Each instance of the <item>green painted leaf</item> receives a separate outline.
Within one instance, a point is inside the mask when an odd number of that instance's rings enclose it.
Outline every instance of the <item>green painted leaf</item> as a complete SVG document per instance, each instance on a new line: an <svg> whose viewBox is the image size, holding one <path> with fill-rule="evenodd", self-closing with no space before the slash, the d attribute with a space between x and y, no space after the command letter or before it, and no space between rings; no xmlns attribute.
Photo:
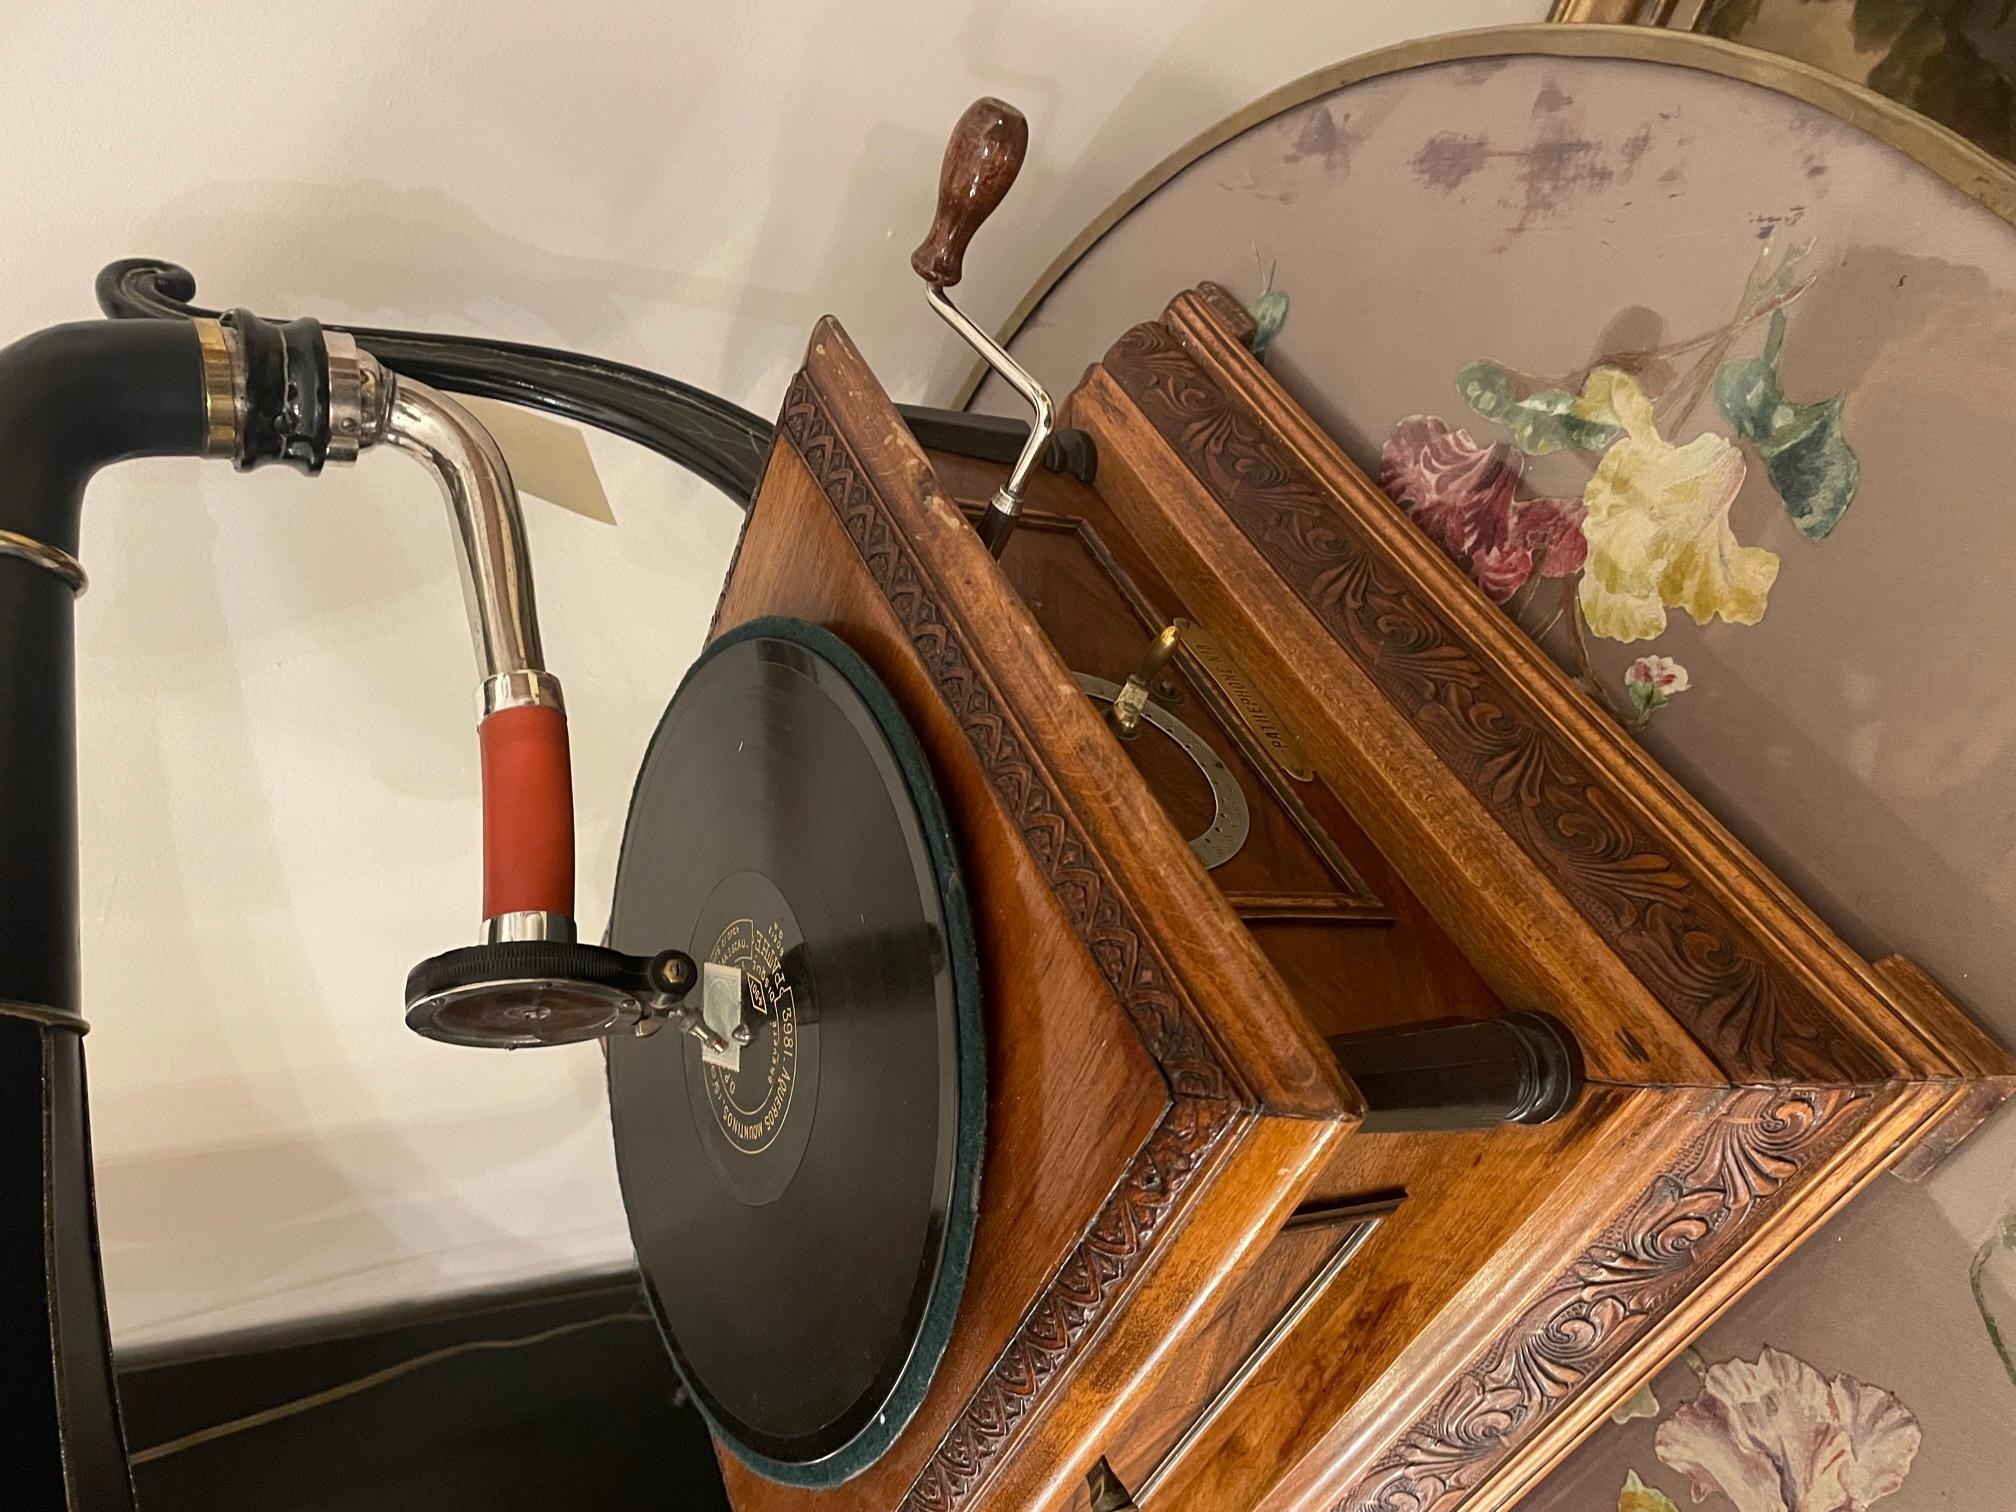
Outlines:
<svg viewBox="0 0 2016 1512"><path fill-rule="evenodd" d="M1586 419L1572 412L1577 397L1560 388L1544 389L1521 399L1517 383L1509 371L1495 362L1477 361L1461 370L1456 381L1463 400L1481 417L1507 427L1517 448L1527 455L1541 455L1564 449L1598 452L1606 448L1623 433L1614 425Z"/></svg>
<svg viewBox="0 0 2016 1512"><path fill-rule="evenodd" d="M1255 330L1249 344L1254 355L1262 355L1284 326L1289 312L1289 296L1285 291L1270 289L1261 294L1247 309L1254 321Z"/></svg>
<svg viewBox="0 0 2016 1512"><path fill-rule="evenodd" d="M1821 540L1832 530L1853 499L1859 482L1859 463L1841 431L1841 398L1806 404L1788 404L1781 391L1776 364L1785 331L1785 310L1774 311L1764 352L1760 356L1728 360L1719 367L1713 380L1717 407L1742 439L1756 448L1793 522L1809 540Z"/></svg>
<svg viewBox="0 0 2016 1512"><path fill-rule="evenodd" d="M1648 1381L1630 1398L1613 1410L1610 1415L1611 1422L1621 1425L1637 1419L1656 1419L1663 1409L1654 1391L1652 1383ZM1630 690L1635 699L1637 685L1630 685Z"/></svg>

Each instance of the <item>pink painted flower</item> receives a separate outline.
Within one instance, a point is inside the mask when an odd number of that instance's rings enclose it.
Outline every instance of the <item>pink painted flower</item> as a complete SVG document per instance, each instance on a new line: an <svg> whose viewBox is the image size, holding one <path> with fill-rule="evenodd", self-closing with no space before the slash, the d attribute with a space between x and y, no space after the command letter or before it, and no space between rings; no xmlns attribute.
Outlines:
<svg viewBox="0 0 2016 1512"><path fill-rule="evenodd" d="M1648 655L1636 659L1627 668L1623 676L1623 682L1630 701L1634 717L1631 728L1642 728L1656 711L1665 705L1670 699L1690 686L1690 679L1686 668L1670 658L1659 655Z"/></svg>
<svg viewBox="0 0 2016 1512"><path fill-rule="evenodd" d="M1690 679L1686 668L1670 658L1660 655L1648 655L1634 660L1624 673L1624 683L1628 689L1635 689L1641 686L1655 689L1667 698L1690 687Z"/></svg>
<svg viewBox="0 0 2016 1512"><path fill-rule="evenodd" d="M1568 577L1582 568L1588 551L1582 528L1586 506L1577 498L1517 499L1524 459L1509 442L1482 448L1465 430L1453 430L1439 416L1415 415L1396 424L1382 451L1382 483L1388 493L1441 549L1460 564L1494 600L1503 603L1534 576Z"/></svg>
<svg viewBox="0 0 2016 1512"><path fill-rule="evenodd" d="M1740 1512L1861 1512L1902 1485L1921 1442L1918 1421L1892 1394L1842 1375L1829 1380L1798 1358L1767 1346L1755 1363L1730 1360L1708 1369L1700 1395L1677 1410L1657 1431L1654 1448L1665 1465L1688 1476L1694 1502L1720 1493Z"/></svg>

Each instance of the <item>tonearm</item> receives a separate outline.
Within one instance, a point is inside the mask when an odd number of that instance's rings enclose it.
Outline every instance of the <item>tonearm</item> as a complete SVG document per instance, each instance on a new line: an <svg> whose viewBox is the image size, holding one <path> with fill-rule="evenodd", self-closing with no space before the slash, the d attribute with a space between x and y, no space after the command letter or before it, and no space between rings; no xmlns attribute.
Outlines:
<svg viewBox="0 0 2016 1512"><path fill-rule="evenodd" d="M276 324L239 310L216 319L82 322L45 329L0 352L0 632L0 853L5 859L10 921L0 933L0 1121L0 1242L0 1352L20 1415L10 1431L0 1473L18 1505L131 1508L132 1498L114 1395L98 1258L81 1038L74 700L74 601L88 583L78 552L83 493L101 467L135 457L176 455L228 459L241 471L282 462L311 475L380 447L412 454L436 476L450 508L480 671L478 728L483 770L484 902L480 942L424 962L408 980L409 1024L451 1042L509 1046L554 1043L671 1022L718 1050L726 1045L685 1002L699 975L682 951L637 958L577 941L573 914L574 838L568 737L560 684L544 664L519 500L501 454L483 427L447 394L389 370L348 336L307 319Z"/></svg>

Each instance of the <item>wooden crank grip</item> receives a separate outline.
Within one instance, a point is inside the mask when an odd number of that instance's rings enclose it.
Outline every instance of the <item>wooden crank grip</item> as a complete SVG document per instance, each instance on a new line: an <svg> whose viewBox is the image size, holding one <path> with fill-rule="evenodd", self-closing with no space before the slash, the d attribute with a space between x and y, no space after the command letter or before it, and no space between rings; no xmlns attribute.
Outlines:
<svg viewBox="0 0 2016 1512"><path fill-rule="evenodd" d="M949 139L942 165L936 209L929 231L911 257L913 269L930 285L947 288L960 282L964 252L976 232L1006 196L1025 160L1029 126L1021 111L995 97L981 97L962 114Z"/></svg>

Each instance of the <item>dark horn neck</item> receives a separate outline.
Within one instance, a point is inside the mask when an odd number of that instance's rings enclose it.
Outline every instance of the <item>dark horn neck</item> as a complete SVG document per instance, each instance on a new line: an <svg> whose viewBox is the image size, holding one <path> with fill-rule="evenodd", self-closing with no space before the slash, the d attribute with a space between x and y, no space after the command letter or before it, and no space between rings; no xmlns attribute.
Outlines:
<svg viewBox="0 0 2016 1512"><path fill-rule="evenodd" d="M96 1234L79 1004L73 624L80 507L87 482L101 466L132 456L205 453L208 442L203 360L197 330L189 326L97 322L50 328L0 351L0 571L0 855L8 917L0 933L0 1356L12 1383L9 1430L0 1440L0 1479L17 1505L127 1510L133 1503L112 1379Z"/></svg>

